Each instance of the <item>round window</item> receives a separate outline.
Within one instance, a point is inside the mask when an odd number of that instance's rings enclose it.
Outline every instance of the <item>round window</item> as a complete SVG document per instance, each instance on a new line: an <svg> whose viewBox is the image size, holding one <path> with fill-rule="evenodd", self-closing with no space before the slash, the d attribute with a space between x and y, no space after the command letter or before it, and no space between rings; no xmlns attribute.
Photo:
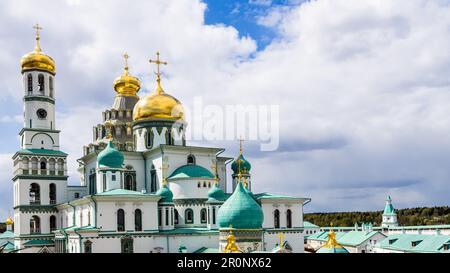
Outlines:
<svg viewBox="0 0 450 273"><path fill-rule="evenodd" d="M37 113L38 118L43 119L45 119L47 116L47 111L43 109L39 109L38 108Z"/></svg>

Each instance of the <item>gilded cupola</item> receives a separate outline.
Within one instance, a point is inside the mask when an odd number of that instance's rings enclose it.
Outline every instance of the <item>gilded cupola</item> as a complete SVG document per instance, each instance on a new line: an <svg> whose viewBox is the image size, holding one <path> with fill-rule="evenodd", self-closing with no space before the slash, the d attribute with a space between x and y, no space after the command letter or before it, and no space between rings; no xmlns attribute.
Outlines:
<svg viewBox="0 0 450 273"><path fill-rule="evenodd" d="M158 51L156 60L150 60L151 63L155 63L157 66L157 84L156 88L153 92L142 97L136 104L133 111L133 121L154 120L159 120L159 119L176 121L177 120L184 121L184 109L180 101L179 101L174 97L166 93L161 86L160 69L161 64L167 65L167 63L160 60Z"/></svg>
<svg viewBox="0 0 450 273"><path fill-rule="evenodd" d="M118 77L114 80L113 86L115 90L119 96L128 96L137 97L137 94L140 89L141 83L139 79L129 74L129 70L128 63L129 56L127 53L124 54L125 64L124 70L122 75Z"/></svg>
<svg viewBox="0 0 450 273"><path fill-rule="evenodd" d="M34 70L40 70L48 72L55 75L56 70L55 63L53 59L49 56L42 52L40 45L40 31L42 28L37 24L34 28L36 31L36 45L34 51L31 52L22 57L21 61L22 73L27 71Z"/></svg>

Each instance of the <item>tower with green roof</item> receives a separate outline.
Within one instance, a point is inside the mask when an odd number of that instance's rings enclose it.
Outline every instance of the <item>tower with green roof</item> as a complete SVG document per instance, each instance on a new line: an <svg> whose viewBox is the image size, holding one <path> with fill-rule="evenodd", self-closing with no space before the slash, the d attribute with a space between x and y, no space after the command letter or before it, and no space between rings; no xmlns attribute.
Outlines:
<svg viewBox="0 0 450 273"><path fill-rule="evenodd" d="M247 252L259 251L263 249L262 236L263 212L261 207L245 189L242 181L240 178L233 193L219 209L217 219L219 227L219 248L221 252L225 252L228 243L227 238L232 234L235 236L236 244L240 251Z"/></svg>
<svg viewBox="0 0 450 273"><path fill-rule="evenodd" d="M241 138L240 143L240 149L239 156L232 162L231 167L231 168L233 172L232 176L232 180L233 190L235 189L239 179L239 175L243 178L245 179L244 187L251 191L251 174L250 176L251 165L249 161L244 157L243 152L243 141Z"/></svg>
<svg viewBox="0 0 450 273"><path fill-rule="evenodd" d="M382 215L382 226L383 228L396 227L398 226L397 217L397 215L394 208L392 204L392 199L390 195L388 195L386 199L386 203L385 208Z"/></svg>
<svg viewBox="0 0 450 273"><path fill-rule="evenodd" d="M124 189L123 182L124 184L123 173L124 170L123 165L124 161L124 157L123 153L116 148L113 143L112 139L109 139L108 143L105 149L100 152L97 158L97 164L96 173L97 177L96 181L97 181L95 192L99 193L109 191L116 189Z"/></svg>

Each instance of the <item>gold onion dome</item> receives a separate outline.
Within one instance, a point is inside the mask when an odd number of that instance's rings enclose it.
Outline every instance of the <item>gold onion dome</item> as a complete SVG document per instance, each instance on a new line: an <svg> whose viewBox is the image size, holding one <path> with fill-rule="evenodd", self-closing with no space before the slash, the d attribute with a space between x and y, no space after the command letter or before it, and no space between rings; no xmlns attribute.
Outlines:
<svg viewBox="0 0 450 273"><path fill-rule="evenodd" d="M34 27L36 30L36 45L35 50L23 56L21 60L22 73L27 71L34 70L41 70L46 71L50 73L55 74L56 70L55 63L53 59L49 56L42 52L40 45L40 35L38 31L42 29L38 24Z"/></svg>
<svg viewBox="0 0 450 273"><path fill-rule="evenodd" d="M150 60L151 63L156 63L158 68L157 77L157 87L153 92L142 97L136 104L133 111L133 121L150 120L160 119L173 120L184 120L184 109L180 101L179 101L174 97L166 93L161 86L161 82L159 68L159 64L168 64L159 60L159 53L157 53L157 61Z"/></svg>
<svg viewBox="0 0 450 273"><path fill-rule="evenodd" d="M127 96L137 96L137 94L140 89L141 84L139 79L129 74L128 60L129 56L125 52L124 56L125 60L125 65L123 74L115 79L113 85L114 88L118 95Z"/></svg>
<svg viewBox="0 0 450 273"><path fill-rule="evenodd" d="M14 223L11 217L10 216L6 219L5 224L8 225L12 225Z"/></svg>

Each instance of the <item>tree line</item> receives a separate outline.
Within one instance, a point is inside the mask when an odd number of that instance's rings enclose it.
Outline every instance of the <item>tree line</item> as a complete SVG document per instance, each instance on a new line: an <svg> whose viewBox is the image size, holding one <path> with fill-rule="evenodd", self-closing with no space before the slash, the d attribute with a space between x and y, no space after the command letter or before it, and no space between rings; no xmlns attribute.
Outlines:
<svg viewBox="0 0 450 273"><path fill-rule="evenodd" d="M319 226L329 227L331 222L335 226L340 226L353 227L357 222L360 226L363 223L371 223L375 226L380 226L382 221L382 215L383 211L373 211L363 212L358 211L354 212L341 212L319 213L306 213L304 216L304 220ZM450 207L446 206L437 206L435 207L423 207L400 209L396 210L399 226L405 226L429 225L446 224L450 224Z"/></svg>

